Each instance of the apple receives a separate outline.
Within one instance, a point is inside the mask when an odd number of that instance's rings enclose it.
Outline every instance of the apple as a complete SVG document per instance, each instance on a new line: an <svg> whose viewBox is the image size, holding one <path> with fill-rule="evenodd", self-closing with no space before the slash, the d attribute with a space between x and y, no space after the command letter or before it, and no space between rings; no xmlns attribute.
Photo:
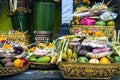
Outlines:
<svg viewBox="0 0 120 80"><path fill-rule="evenodd" d="M96 21L95 25L98 26L106 26L106 23L103 21Z"/></svg>
<svg viewBox="0 0 120 80"><path fill-rule="evenodd" d="M89 63L99 63L99 60L97 59L91 59L90 58Z"/></svg>
<svg viewBox="0 0 120 80"><path fill-rule="evenodd" d="M88 61L89 60L85 57L79 57L78 60L79 63L87 63Z"/></svg>
<svg viewBox="0 0 120 80"><path fill-rule="evenodd" d="M27 65L28 63L27 59L25 58L20 59L22 60L23 64L23 65Z"/></svg>
<svg viewBox="0 0 120 80"><path fill-rule="evenodd" d="M120 62L120 56L114 56L113 58L115 62Z"/></svg>
<svg viewBox="0 0 120 80"><path fill-rule="evenodd" d="M107 24L107 26L115 26L115 21L108 21Z"/></svg>

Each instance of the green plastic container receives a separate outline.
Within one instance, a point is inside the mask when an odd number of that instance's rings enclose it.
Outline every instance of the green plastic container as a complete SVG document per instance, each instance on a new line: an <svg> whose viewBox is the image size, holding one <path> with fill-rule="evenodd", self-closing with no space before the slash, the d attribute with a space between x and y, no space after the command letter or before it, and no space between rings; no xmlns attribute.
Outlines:
<svg viewBox="0 0 120 80"><path fill-rule="evenodd" d="M15 14L11 16L12 25L14 30L17 30L25 32L25 31L29 30L29 25L30 27L29 22L29 15L25 13L17 13L19 14Z"/></svg>
<svg viewBox="0 0 120 80"><path fill-rule="evenodd" d="M53 30L54 22L54 17L55 7L55 3L50 1L51 2L47 1L36 1L38 2L34 2L34 7L33 11L34 17L34 30L37 31L52 31Z"/></svg>

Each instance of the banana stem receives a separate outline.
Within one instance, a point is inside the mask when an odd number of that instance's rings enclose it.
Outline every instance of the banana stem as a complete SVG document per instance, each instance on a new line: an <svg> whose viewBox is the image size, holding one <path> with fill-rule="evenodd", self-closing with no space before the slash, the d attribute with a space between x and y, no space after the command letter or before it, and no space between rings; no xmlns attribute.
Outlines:
<svg viewBox="0 0 120 80"><path fill-rule="evenodd" d="M66 51L69 43L69 39L67 39L64 50L65 53Z"/></svg>
<svg viewBox="0 0 120 80"><path fill-rule="evenodd" d="M63 41L62 48L59 55L58 59L56 64L58 64L61 60L62 62L62 53L63 53L66 40L65 38Z"/></svg>

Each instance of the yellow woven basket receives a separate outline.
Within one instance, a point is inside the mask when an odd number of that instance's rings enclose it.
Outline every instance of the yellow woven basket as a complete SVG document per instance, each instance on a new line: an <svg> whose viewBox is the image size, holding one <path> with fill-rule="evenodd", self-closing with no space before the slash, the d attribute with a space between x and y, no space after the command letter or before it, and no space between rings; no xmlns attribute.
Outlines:
<svg viewBox="0 0 120 80"><path fill-rule="evenodd" d="M0 67L0 76L8 76L15 75L21 73L25 71L29 68L29 64L21 67Z"/></svg>
<svg viewBox="0 0 120 80"><path fill-rule="evenodd" d="M75 63L65 62L61 62L58 64L58 68L59 68L62 75L65 79L110 79L113 75L114 77L114 75L117 71L119 67L119 63L104 64L99 64L85 63Z"/></svg>
<svg viewBox="0 0 120 80"><path fill-rule="evenodd" d="M70 33L73 34L74 34L75 31L79 29L80 30L98 30L104 33L105 36L108 36L109 39L113 37L114 35L115 26L93 26L79 25L72 25L72 27L70 29Z"/></svg>

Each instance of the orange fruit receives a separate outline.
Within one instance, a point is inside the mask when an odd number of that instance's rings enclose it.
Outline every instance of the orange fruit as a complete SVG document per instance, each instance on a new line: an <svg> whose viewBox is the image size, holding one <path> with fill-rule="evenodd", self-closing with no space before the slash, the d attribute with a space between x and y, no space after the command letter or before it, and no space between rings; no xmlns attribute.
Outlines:
<svg viewBox="0 0 120 80"><path fill-rule="evenodd" d="M100 60L100 64L110 64L110 62L108 58L106 57L102 57Z"/></svg>
<svg viewBox="0 0 120 80"><path fill-rule="evenodd" d="M91 30L87 30L87 31L90 35L93 31Z"/></svg>
<svg viewBox="0 0 120 80"><path fill-rule="evenodd" d="M15 59L13 62L13 65L16 67L22 67L23 65L23 61L22 60L18 58L19 59Z"/></svg>

